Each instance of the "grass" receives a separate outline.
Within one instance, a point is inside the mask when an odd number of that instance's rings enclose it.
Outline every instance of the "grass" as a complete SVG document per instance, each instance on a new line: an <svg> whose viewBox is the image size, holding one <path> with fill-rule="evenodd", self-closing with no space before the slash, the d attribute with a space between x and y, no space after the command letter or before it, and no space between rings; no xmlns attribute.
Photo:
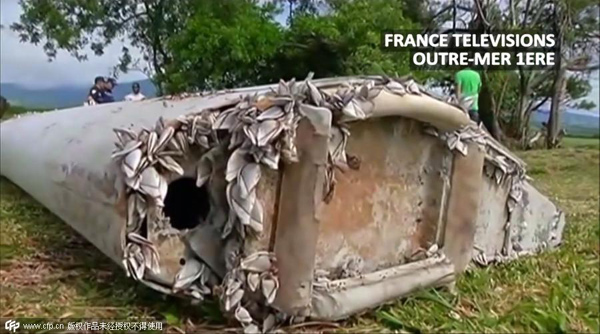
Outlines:
<svg viewBox="0 0 600 334"><path fill-rule="evenodd" d="M441 291L426 291L346 321L336 330L343 332L554 332L599 332L599 201L599 140L566 138L562 148L551 151L532 151L519 153L529 165L529 174L542 192L549 195L566 212L568 224L565 231L564 244L558 250L508 263L470 271L460 277L456 285L457 294ZM163 296L125 277L124 272L62 222L7 180L1 179L0 184L0 284L0 318L33 317L50 319L101 318L141 318L167 321L170 332L179 329L207 328L206 323L222 323L214 303L192 308L186 301Z"/></svg>

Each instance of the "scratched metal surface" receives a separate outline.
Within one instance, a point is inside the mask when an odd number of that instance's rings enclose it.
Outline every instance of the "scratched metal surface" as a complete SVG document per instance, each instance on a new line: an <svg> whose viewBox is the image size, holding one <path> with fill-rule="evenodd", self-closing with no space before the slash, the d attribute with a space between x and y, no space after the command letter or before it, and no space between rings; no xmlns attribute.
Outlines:
<svg viewBox="0 0 600 334"><path fill-rule="evenodd" d="M479 212L475 237L474 251L477 255L481 250L490 258L496 254L501 252L504 245L504 239L506 232L506 227L508 216L506 205L510 189L510 179L505 177L499 185L495 180L484 175L482 184L481 195L481 199L479 203Z"/></svg>
<svg viewBox="0 0 600 334"><path fill-rule="evenodd" d="M317 268L335 272L350 259L359 257L364 263L363 272L369 272L401 263L420 247L426 247L435 240L436 228L443 184L440 172L443 156L449 153L438 139L422 134L421 123L398 117L391 117L352 124L347 153L358 156L361 161L360 169L343 172L336 171L337 183L333 200L323 208L316 258Z"/></svg>
<svg viewBox="0 0 600 334"><path fill-rule="evenodd" d="M519 232L514 239L514 247L526 252L533 252L541 250L547 247L554 247L561 243L565 220L564 213L553 203L530 184L526 181L523 191L523 209L517 217L521 224L516 223L515 230Z"/></svg>

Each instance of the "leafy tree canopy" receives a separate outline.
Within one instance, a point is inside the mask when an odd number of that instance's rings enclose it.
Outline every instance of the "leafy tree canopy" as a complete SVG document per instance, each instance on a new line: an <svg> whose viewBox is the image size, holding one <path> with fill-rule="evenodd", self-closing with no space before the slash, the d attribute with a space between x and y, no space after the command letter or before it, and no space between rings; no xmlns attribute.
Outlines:
<svg viewBox="0 0 600 334"><path fill-rule="evenodd" d="M281 27L273 20L274 6L259 6L253 2L244 0L234 1L225 1L211 0L198 3L183 29L167 43L172 60L165 68L165 81L170 91L231 87L237 85L249 85L265 81L263 71L281 44L283 36Z"/></svg>
<svg viewBox="0 0 600 334"><path fill-rule="evenodd" d="M587 100L582 100L574 105L575 109L576 108L587 110L593 110L597 108L597 106L595 102Z"/></svg>
<svg viewBox="0 0 600 334"><path fill-rule="evenodd" d="M285 33L285 42L279 50L273 62L272 79L279 77L287 78L304 76L310 71L314 72L316 77L359 74L406 74L410 71L408 53L385 52L380 49L381 31L416 28L415 23L404 17L404 2L397 0L330 0L324 13L304 12L297 13L292 26Z"/></svg>
<svg viewBox="0 0 600 334"><path fill-rule="evenodd" d="M80 60L85 60L89 54L102 55L107 45L116 42L125 44L117 71L140 70L152 77L161 89L172 92L193 89L208 89L270 82L279 78L302 77L312 71L319 77L352 74L408 74L408 53L389 53L379 48L381 30L415 28L416 24L405 16L405 8L411 16L423 18L412 11L420 11L418 1L410 0L285 0L263 1L241 0L122 0L100 1L72 0L21 0L23 12L19 21L10 27L20 35L22 41L42 45L49 58L55 57L60 48ZM288 26L283 26L275 21L274 15L289 9ZM142 58L133 59L128 45L142 50Z"/></svg>

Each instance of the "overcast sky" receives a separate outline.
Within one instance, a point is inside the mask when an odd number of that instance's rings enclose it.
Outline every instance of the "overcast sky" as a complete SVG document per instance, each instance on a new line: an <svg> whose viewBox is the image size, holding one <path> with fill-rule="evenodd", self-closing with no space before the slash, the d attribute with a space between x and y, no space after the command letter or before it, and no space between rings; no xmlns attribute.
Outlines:
<svg viewBox="0 0 600 334"><path fill-rule="evenodd" d="M20 43L18 36L7 27L13 22L17 21L21 12L18 0L0 0L0 22L5 28L0 31L0 82L7 83L16 83L31 88L44 88L58 86L65 86L85 84L91 84L95 76L102 75L109 75L111 69L118 61L122 45L112 45L105 50L105 54L100 57L90 55L88 60L83 62L78 61L65 52L59 52L56 58L50 63L41 46L24 43ZM146 78L140 73L131 73L119 76L119 81L130 81Z"/></svg>

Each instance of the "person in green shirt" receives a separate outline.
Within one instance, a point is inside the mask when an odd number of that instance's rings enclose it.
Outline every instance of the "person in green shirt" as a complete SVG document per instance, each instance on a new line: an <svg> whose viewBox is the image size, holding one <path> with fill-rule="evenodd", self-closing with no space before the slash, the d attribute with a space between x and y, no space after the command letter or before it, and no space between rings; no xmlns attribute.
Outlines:
<svg viewBox="0 0 600 334"><path fill-rule="evenodd" d="M467 108L470 118L479 125L480 121L478 110L478 96L481 89L481 79L479 73L469 68L465 68L456 73L455 78L455 93L460 103Z"/></svg>

